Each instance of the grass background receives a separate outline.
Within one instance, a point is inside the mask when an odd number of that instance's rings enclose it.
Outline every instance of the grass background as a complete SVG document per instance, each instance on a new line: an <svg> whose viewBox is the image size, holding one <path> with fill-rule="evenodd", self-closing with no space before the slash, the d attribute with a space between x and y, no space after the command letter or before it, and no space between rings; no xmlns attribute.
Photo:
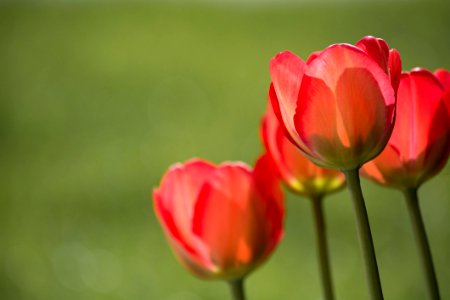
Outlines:
<svg viewBox="0 0 450 300"><path fill-rule="evenodd" d="M213 161L242 160L252 164L261 150L258 127L265 105L269 81L268 62L279 51L290 49L304 58L311 52L337 42L355 42L367 34L382 37L401 52L405 70L419 65L433 70L438 67L450 68L450 5L443 2L349 3L239 5L136 3L20 4L0 4L0 298L7 300L36 299L128 299L183 300L229 299L227 287L222 282L205 282L191 276L174 260L152 210L151 191L170 164L196 156ZM286 236L270 261L248 278L248 299L321 299L309 202L289 194L287 198ZM363 182L386 300L424 300L426 296L405 206L399 193ZM327 198L326 206L333 271L337 298L347 300L368 299L351 205L344 191ZM443 299L450 299L450 187L450 169L448 165L441 174L420 189L421 203L440 283Z"/></svg>

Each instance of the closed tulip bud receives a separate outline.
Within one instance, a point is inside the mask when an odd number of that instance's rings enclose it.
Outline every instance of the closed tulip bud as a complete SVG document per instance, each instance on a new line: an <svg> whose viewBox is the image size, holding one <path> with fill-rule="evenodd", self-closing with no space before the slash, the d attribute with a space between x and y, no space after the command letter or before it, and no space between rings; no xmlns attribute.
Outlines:
<svg viewBox="0 0 450 300"><path fill-rule="evenodd" d="M279 186L278 178L274 177L271 162L262 156L253 170L243 163L237 162L227 162L217 166L203 160L195 159L182 164L174 164L164 176L159 187L155 189L153 195L155 211L175 254L184 266L197 276L209 279L238 280L242 278L267 259L282 237L284 212L283 196Z"/></svg>
<svg viewBox="0 0 450 300"><path fill-rule="evenodd" d="M450 122L448 106L449 100L444 87L445 81L445 70L437 72L438 77L432 73L424 69L414 69L410 72L406 72L402 74L397 100L397 111L396 124L387 146L379 156L362 167L362 174L377 183L402 189L407 188L417 188L424 182L436 174L446 165L450 152ZM441 77L442 82L437 78ZM447 80L447 89L449 85Z"/></svg>
<svg viewBox="0 0 450 300"><path fill-rule="evenodd" d="M269 90L269 94L274 111L288 134L289 138L304 155L317 164L326 167L347 170L356 169L379 154L386 145L393 128L395 115L395 95L397 90L401 69L400 57L396 50L390 49L384 40L371 37L365 37L355 45L345 44L332 45L322 51L313 53L306 62L291 52L285 51L275 56L270 63L270 72L272 83Z"/></svg>

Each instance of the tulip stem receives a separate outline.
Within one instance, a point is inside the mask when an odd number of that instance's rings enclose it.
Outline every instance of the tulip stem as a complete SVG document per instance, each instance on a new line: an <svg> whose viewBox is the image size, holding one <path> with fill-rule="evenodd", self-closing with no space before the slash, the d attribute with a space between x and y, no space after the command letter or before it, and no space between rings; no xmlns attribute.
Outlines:
<svg viewBox="0 0 450 300"><path fill-rule="evenodd" d="M435 272L430 248L427 236L418 201L417 188L413 188L411 189L406 189L403 191L407 205L414 232L417 247L421 258L421 262L428 289L429 299L434 300L439 300L440 298L438 284Z"/></svg>
<svg viewBox="0 0 450 300"><path fill-rule="evenodd" d="M347 182L347 186L351 195L356 216L357 228L361 250L362 252L365 266L366 278L369 290L370 299L375 300L379 300L383 299L383 295L379 273L376 259L374 246L366 208L361 188L359 174L359 169L358 169L342 171L344 172Z"/></svg>
<svg viewBox="0 0 450 300"><path fill-rule="evenodd" d="M246 299L244 289L244 281L241 277L241 279L233 280L234 281L229 281L229 283L233 299L234 300L244 300Z"/></svg>
<svg viewBox="0 0 450 300"><path fill-rule="evenodd" d="M326 229L322 204L323 200L322 196L311 197L316 231L317 252L319 260L321 277L322 284L322 288L324 299L329 300L333 300L334 298L333 287L330 268L328 249L327 241L326 236Z"/></svg>

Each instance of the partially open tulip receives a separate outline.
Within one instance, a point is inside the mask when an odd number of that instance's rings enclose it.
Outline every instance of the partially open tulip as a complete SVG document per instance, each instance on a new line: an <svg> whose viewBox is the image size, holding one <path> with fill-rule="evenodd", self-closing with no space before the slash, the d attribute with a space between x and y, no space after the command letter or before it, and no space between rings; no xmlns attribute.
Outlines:
<svg viewBox="0 0 450 300"><path fill-rule="evenodd" d="M379 156L362 167L362 174L380 184L402 189L407 188L417 188L424 182L439 172L447 162L450 152L450 119L447 107L450 100L446 98L444 86L445 72L441 71L442 84L434 74L424 69L414 69L410 72L406 72L402 74L397 100L397 115L396 124L387 146Z"/></svg>
<svg viewBox="0 0 450 300"><path fill-rule="evenodd" d="M394 124L395 110L395 97L401 71L400 57L396 50L390 49L384 40L372 37L365 37L355 45L345 44L332 45L322 51L313 53L306 62L291 52L287 51L278 54L271 61L270 66L271 84L269 93L274 111L285 129L290 139L309 159L322 166L344 170L356 169L379 154L383 149L389 138Z"/></svg>
<svg viewBox="0 0 450 300"><path fill-rule="evenodd" d="M174 164L163 177L160 187L155 189L153 194L155 211L176 256L195 275L205 278L216 278L230 281L239 280L263 262L271 253L282 237L284 212L283 197L278 180L273 174L271 161L263 156L257 163L254 170L243 163L226 162L218 166L196 158L183 164Z"/></svg>
<svg viewBox="0 0 450 300"><path fill-rule="evenodd" d="M301 154L299 150L293 145L285 135L285 132L275 115L272 106L269 104L263 119L261 130L262 139L267 152L272 158L276 167L284 182L288 187L296 193L307 197L318 198L338 190L344 186L345 182L344 174L338 170L319 167Z"/></svg>

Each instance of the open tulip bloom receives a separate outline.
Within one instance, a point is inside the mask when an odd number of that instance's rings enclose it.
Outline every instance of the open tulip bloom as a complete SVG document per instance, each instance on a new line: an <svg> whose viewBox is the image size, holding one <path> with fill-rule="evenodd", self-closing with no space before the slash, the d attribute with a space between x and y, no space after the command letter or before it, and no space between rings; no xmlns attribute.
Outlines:
<svg viewBox="0 0 450 300"><path fill-rule="evenodd" d="M254 170L242 163L227 162L217 166L197 158L182 164L176 164L169 169L162 179L160 187L154 190L153 197L155 211L173 251L183 265L194 274L202 278L226 280L230 283L234 299L244 300L243 278L268 258L282 237L284 213L283 195L279 185L279 180L268 156L263 156L257 162Z"/></svg>
<svg viewBox="0 0 450 300"><path fill-rule="evenodd" d="M366 162L377 156L384 148L392 132L394 124L396 97L401 71L401 60L396 50L390 50L385 40L372 37L364 37L356 45L344 44L336 44L314 53L305 61L289 51L279 53L270 62L271 83L269 93L273 109L291 142L309 159L320 166L338 169L344 172L354 204L361 246L363 252L371 299L383 298L372 238L364 201L359 181L359 168Z"/></svg>
<svg viewBox="0 0 450 300"><path fill-rule="evenodd" d="M406 72L402 74L398 91L396 124L387 146L381 154L362 168L362 174L366 177L381 185L393 187L402 190L406 198L411 219L427 282L430 299L440 299L437 281L433 266L431 252L428 242L418 202L417 189L426 181L442 170L448 159L450 152L450 72L443 70L438 70L434 74L424 69L414 69L410 72Z"/></svg>
<svg viewBox="0 0 450 300"><path fill-rule="evenodd" d="M327 243L325 222L323 214L322 201L324 196L340 189L344 186L345 182L344 174L338 170L319 167L304 157L288 139L285 135L284 131L274 113L270 103L262 121L261 133L265 149L272 159L277 170L286 186L297 194L310 198L312 203L314 220L315 220L317 241L317 247L324 299L330 300L334 298Z"/></svg>

